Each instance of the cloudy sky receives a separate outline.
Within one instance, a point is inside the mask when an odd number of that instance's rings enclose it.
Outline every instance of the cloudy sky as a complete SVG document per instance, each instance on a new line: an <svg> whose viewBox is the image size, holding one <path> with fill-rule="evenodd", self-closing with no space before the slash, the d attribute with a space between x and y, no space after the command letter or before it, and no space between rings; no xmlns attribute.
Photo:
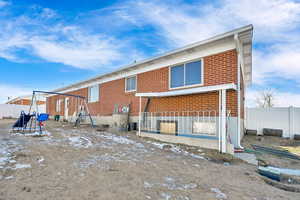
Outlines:
<svg viewBox="0 0 300 200"><path fill-rule="evenodd" d="M5 102L7 98L31 93L32 89L50 90L100 74L108 72L133 62L159 54L245 25L253 24L254 28L253 61L253 85L247 90L248 98L248 105L253 106L258 92L267 89L272 89L275 94L276 106L300 106L300 1L286 0L224 0L220 1L202 0L167 0L161 1L151 0L124 0L114 1L92 0L0 0L0 102Z"/></svg>

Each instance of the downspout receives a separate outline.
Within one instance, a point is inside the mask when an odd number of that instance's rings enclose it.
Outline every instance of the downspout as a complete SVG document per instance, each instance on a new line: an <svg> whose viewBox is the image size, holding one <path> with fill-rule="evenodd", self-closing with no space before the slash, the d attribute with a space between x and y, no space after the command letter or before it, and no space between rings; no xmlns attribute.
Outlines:
<svg viewBox="0 0 300 200"><path fill-rule="evenodd" d="M241 77L240 79L241 71L241 59L240 44L238 36L238 34L235 34L234 37L235 42L238 56L237 57L238 61L237 62L237 68L238 66L237 73L237 104L238 108L237 119L237 125L238 129L237 142L238 148L244 149L244 147L242 147L240 143L241 137L240 138L241 134Z"/></svg>

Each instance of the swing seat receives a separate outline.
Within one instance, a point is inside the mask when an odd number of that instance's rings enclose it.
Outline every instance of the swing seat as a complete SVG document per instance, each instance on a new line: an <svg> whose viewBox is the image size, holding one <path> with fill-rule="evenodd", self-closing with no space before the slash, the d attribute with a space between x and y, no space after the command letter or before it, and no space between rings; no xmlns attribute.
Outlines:
<svg viewBox="0 0 300 200"><path fill-rule="evenodd" d="M42 113L38 115L37 121L42 122L47 121L49 118L49 114L45 113Z"/></svg>

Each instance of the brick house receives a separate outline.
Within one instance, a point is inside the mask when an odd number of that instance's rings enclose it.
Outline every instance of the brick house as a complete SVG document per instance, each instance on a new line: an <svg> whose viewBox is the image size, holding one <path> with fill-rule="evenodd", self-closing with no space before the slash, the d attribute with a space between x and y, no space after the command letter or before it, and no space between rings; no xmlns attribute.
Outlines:
<svg viewBox="0 0 300 200"><path fill-rule="evenodd" d="M114 114L127 115L128 121L138 123L139 135L169 141L179 142L178 138L185 143L193 143L201 140L204 147L215 148L225 152L229 142L237 148L240 148L240 141L243 134L244 105L245 89L251 82L252 72L252 39L253 29L252 24L169 52L162 55L141 61L119 69L111 73L102 75L52 91L84 96L88 99L88 108L95 122L101 124L109 124L113 126L115 122ZM49 95L46 101L47 111L51 116L59 114L70 120L78 110L78 100L57 95Z"/></svg>
<svg viewBox="0 0 300 200"><path fill-rule="evenodd" d="M6 102L6 104L24 105L30 105L31 103L31 101L32 95L24 95L26 96L22 96L14 98ZM37 100L37 104L39 105L43 105L46 104L45 98L41 98L40 100Z"/></svg>

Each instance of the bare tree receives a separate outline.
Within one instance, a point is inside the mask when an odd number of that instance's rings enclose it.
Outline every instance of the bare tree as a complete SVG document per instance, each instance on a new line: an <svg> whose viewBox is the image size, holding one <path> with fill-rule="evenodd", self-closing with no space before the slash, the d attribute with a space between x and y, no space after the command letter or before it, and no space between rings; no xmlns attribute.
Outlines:
<svg viewBox="0 0 300 200"><path fill-rule="evenodd" d="M268 90L261 91L256 99L256 103L258 107L265 108L269 108L274 107L274 99L275 101L274 92L270 89L266 89Z"/></svg>

